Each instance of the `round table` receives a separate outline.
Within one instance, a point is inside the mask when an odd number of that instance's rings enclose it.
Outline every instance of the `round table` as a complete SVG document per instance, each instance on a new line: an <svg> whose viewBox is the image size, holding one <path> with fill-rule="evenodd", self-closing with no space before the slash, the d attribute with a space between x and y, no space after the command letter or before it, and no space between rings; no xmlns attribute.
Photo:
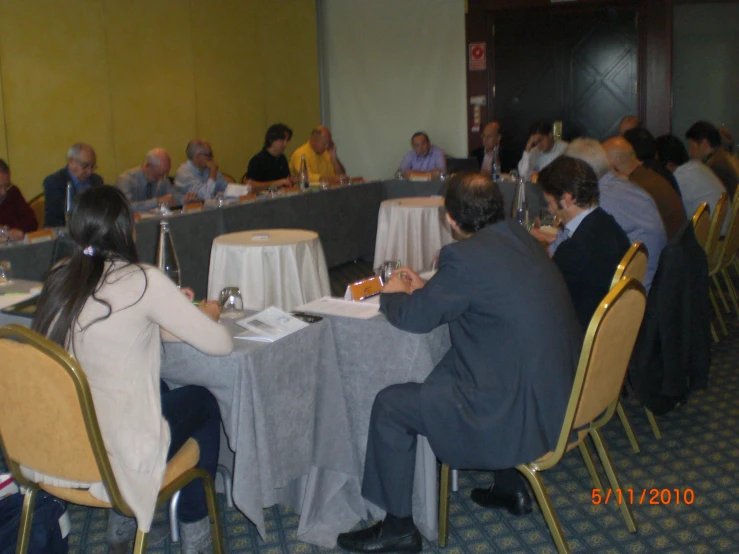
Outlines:
<svg viewBox="0 0 739 554"><path fill-rule="evenodd" d="M316 232L296 229L266 229L225 234L214 239L211 252L208 285L208 299L217 300L223 288L236 286L240 288L245 309L260 310L273 305L285 311L289 311L300 305L331 294L326 263L320 240Z"/></svg>
<svg viewBox="0 0 739 554"><path fill-rule="evenodd" d="M383 201L380 207L378 218L374 264L378 266L384 262L400 260L402 264L416 271L421 271L430 269L435 258L443 246L452 242L451 230L445 216L445 211L442 197L410 197Z"/></svg>

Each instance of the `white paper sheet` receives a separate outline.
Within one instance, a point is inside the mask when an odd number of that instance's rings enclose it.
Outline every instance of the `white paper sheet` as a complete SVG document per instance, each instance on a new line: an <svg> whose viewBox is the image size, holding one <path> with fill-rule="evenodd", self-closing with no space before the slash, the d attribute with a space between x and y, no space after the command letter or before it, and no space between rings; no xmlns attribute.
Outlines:
<svg viewBox="0 0 739 554"><path fill-rule="evenodd" d="M273 342L308 326L308 323L302 321L284 312L273 306L265 310L236 322L240 326L246 329L244 332L238 334L234 338L264 342Z"/></svg>
<svg viewBox="0 0 739 554"><path fill-rule="evenodd" d="M358 319L370 319L379 313L379 302L375 303L355 302L326 296L319 299L301 306L295 310L299 311L346 317Z"/></svg>

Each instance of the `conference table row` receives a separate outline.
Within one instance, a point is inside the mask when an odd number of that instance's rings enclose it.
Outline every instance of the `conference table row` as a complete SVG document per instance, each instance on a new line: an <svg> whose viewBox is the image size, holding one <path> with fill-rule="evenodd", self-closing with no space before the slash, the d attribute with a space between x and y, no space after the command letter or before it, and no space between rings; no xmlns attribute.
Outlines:
<svg viewBox="0 0 739 554"><path fill-rule="evenodd" d="M209 270L212 244L216 237L229 233L262 229L303 229L318 233L328 268L360 259L372 259L376 249L378 217L382 201L399 198L441 195L446 184L442 181L384 180L365 183L296 195L260 199L250 204L240 204L167 217L179 261L182 284L193 288L198 298L207 296ZM20 244L0 249L0 260L11 261L14 274L17 278L42 281L52 265L73 251L70 237L62 236L54 240L36 244ZM160 217L149 217L136 223L136 240L141 261L155 264L158 238ZM535 184L527 183L527 196L530 212L534 217L546 204L539 188ZM504 180L498 183L505 200L506 215L510 214L515 190L515 182Z"/></svg>

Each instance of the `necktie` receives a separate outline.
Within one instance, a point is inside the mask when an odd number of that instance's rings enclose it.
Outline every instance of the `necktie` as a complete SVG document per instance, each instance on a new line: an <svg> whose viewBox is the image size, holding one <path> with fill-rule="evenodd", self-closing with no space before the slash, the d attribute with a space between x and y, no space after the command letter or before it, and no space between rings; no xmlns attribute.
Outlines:
<svg viewBox="0 0 739 554"><path fill-rule="evenodd" d="M152 194L153 184L149 182L147 182L146 185L146 199L150 199L152 198Z"/></svg>

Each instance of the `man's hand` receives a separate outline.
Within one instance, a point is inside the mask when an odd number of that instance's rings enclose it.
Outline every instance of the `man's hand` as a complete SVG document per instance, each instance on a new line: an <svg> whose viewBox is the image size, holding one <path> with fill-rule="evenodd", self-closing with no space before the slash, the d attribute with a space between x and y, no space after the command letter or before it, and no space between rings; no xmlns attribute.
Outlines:
<svg viewBox="0 0 739 554"><path fill-rule="evenodd" d="M209 168L210 172L210 179L216 179L218 171L219 168L217 163L211 158L206 162L206 166Z"/></svg>
<svg viewBox="0 0 739 554"><path fill-rule="evenodd" d="M534 224L530 230L530 234L546 247L550 244L553 243L557 236L557 233L551 233L545 232L541 230L541 225L538 217L534 220Z"/></svg>
<svg viewBox="0 0 739 554"><path fill-rule="evenodd" d="M527 142L525 149L528 152L537 149L541 141L541 137L539 135L535 134L530 136Z"/></svg>
<svg viewBox="0 0 739 554"><path fill-rule="evenodd" d="M193 289L192 289L188 287L184 287L179 290L188 298L188 300L191 302L195 301L194 300L195 296Z"/></svg>
<svg viewBox="0 0 739 554"><path fill-rule="evenodd" d="M395 270L394 269L393 276L397 274L405 281L409 284L410 293L412 293L419 289L423 288L426 283L417 273L408 267L405 266Z"/></svg>
<svg viewBox="0 0 739 554"><path fill-rule="evenodd" d="M9 236L10 240L16 242L21 241L24 239L25 235L24 231L23 231L19 229L13 228L9 230Z"/></svg>
<svg viewBox="0 0 739 554"><path fill-rule="evenodd" d="M337 157L337 150L336 145L332 139L327 149L332 159L336 159Z"/></svg>
<svg viewBox="0 0 739 554"><path fill-rule="evenodd" d="M174 199L172 195L173 194L167 194L157 198L158 205L159 204L165 204L165 206L170 207L175 204L174 203Z"/></svg>
<svg viewBox="0 0 739 554"><path fill-rule="evenodd" d="M183 198L183 203L188 204L186 203L194 202L199 200L199 198L196 192L192 191L190 191L185 194Z"/></svg>
<svg viewBox="0 0 739 554"><path fill-rule="evenodd" d="M400 293L411 294L410 282L408 280L404 279L399 270L395 270L392 274L390 278L385 284L382 289L381 293Z"/></svg>
<svg viewBox="0 0 739 554"><path fill-rule="evenodd" d="M413 172L412 170L406 170L402 172L403 177L406 179L410 180Z"/></svg>
<svg viewBox="0 0 739 554"><path fill-rule="evenodd" d="M202 299L198 307L201 311L206 315L212 319L217 322L220 318L221 310L220 304L216 301L207 301L206 299Z"/></svg>

